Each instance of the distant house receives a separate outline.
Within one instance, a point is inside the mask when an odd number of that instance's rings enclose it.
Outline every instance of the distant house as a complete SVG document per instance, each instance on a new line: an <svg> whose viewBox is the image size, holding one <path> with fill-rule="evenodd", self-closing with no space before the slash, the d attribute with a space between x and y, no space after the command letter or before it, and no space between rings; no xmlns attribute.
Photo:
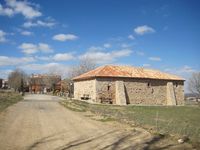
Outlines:
<svg viewBox="0 0 200 150"><path fill-rule="evenodd" d="M29 87L29 91L33 93L44 93L57 90L60 90L61 86L60 84L61 78L61 76L57 75L50 75L42 74L44 75L38 74L34 75L34 73L30 78Z"/></svg>
<svg viewBox="0 0 200 150"><path fill-rule="evenodd" d="M6 79L0 79L0 88L7 89L8 87L8 80Z"/></svg>
<svg viewBox="0 0 200 150"><path fill-rule="evenodd" d="M119 66L107 65L105 66L99 67L93 70L83 74L73 79L74 83L74 99L89 99L94 102L101 103L109 103L122 105L131 104L154 105L184 105L184 79L177 76L161 72L156 70L125 66Z"/></svg>

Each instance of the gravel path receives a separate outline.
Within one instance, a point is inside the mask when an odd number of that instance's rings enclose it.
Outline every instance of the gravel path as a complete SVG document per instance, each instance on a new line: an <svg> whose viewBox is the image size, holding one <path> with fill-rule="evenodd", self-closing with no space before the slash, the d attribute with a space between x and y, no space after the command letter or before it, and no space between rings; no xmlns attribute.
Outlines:
<svg viewBox="0 0 200 150"><path fill-rule="evenodd" d="M106 123L98 121L93 120L87 117L80 113L71 111L65 108L58 103L59 99L58 97L46 95L27 95L24 100L10 107L0 114L0 150L30 150L34 149L49 150L82 149L84 150L105 149L141 149L146 146L145 142L151 138L150 134L144 130L140 129L134 130L124 125L120 125L116 123Z"/></svg>

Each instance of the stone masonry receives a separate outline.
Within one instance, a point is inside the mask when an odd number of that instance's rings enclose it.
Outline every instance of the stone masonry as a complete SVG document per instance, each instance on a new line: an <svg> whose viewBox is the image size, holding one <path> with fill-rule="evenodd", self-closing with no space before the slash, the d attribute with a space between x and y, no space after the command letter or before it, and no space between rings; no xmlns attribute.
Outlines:
<svg viewBox="0 0 200 150"><path fill-rule="evenodd" d="M74 98L77 99L81 99L81 98L84 94L88 94L90 99L93 100L97 99L96 98L96 85L95 87L96 83L96 80L86 80L84 81L74 82L74 90L75 88L74 93Z"/></svg>
<svg viewBox="0 0 200 150"><path fill-rule="evenodd" d="M74 84L74 97L75 99L79 99L85 94L89 94L92 101L96 102L100 102L100 97L101 97L103 93L104 95L109 97L110 96L113 102L113 104L117 104L121 105L130 104L153 105L183 105L184 103L183 81L172 81L162 80L144 79L116 78L97 78L95 79L80 81L76 81Z"/></svg>
<svg viewBox="0 0 200 150"><path fill-rule="evenodd" d="M116 87L116 95L115 100L116 98L116 104L121 105L126 105L127 104L126 100L126 96L124 82L122 81L115 81Z"/></svg>
<svg viewBox="0 0 200 150"><path fill-rule="evenodd" d="M123 66L108 65L104 66L101 66L95 69L73 78L74 82L74 97L77 99L85 99L83 95L89 95L90 100L97 103L105 103L121 105L131 104L148 105L184 105L184 79L175 75L170 74L162 72L158 70L146 69L139 67L127 66Z"/></svg>

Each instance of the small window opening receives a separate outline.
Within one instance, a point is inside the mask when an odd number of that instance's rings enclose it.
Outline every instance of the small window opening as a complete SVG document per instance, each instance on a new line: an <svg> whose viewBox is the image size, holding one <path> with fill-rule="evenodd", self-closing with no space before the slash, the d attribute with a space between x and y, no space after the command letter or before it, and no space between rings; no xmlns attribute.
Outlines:
<svg viewBox="0 0 200 150"><path fill-rule="evenodd" d="M176 81L175 86L178 87L178 83Z"/></svg>
<svg viewBox="0 0 200 150"><path fill-rule="evenodd" d="M111 86L110 83L107 87L107 91L109 91Z"/></svg>
<svg viewBox="0 0 200 150"><path fill-rule="evenodd" d="M149 81L147 84L147 87L150 87L151 85Z"/></svg>

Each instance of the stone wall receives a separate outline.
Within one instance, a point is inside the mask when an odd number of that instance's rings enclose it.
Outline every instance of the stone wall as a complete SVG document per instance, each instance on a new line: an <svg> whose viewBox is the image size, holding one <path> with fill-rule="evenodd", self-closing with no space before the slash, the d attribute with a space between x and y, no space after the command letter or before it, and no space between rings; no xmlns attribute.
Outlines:
<svg viewBox="0 0 200 150"><path fill-rule="evenodd" d="M161 80L143 79L139 79L119 78L95 78L97 79L82 81L76 81L74 85L75 93L75 98L81 99L79 98L84 94L89 94L94 101L99 103L102 96L107 97L111 97L114 105L115 103L116 105L116 81L122 81L124 84L124 91L126 96L126 100L127 104L132 104L153 105L167 105L167 84L168 82L172 82L174 87L174 91L176 99L176 104L180 105L184 104L184 90L183 92L184 82L182 81L171 81Z"/></svg>
<svg viewBox="0 0 200 150"><path fill-rule="evenodd" d="M184 105L185 101L184 100L184 82L182 81L176 81L172 82L174 83L174 88L175 94L177 105Z"/></svg>
<svg viewBox="0 0 200 150"><path fill-rule="evenodd" d="M115 88L116 86L115 93L116 93L115 96L116 104L121 105L127 105L127 100L126 102L127 96L126 95L124 81L122 80L119 80L115 81Z"/></svg>
<svg viewBox="0 0 200 150"><path fill-rule="evenodd" d="M169 105L173 106L171 105L177 105L175 93L173 82L167 82L166 93L167 91L167 105L171 106Z"/></svg>
<svg viewBox="0 0 200 150"><path fill-rule="evenodd" d="M94 79L92 80L76 81L74 83L74 98L77 99L81 99L81 98L84 94L88 94L89 95L90 99L95 100L96 98L96 91L95 93L96 89L95 90L96 86L96 80Z"/></svg>
<svg viewBox="0 0 200 150"><path fill-rule="evenodd" d="M167 83L170 81L163 80L142 79L141 79L125 79L124 82L127 94L127 102L131 104L159 105L167 105ZM184 82L182 81L171 81L173 83L174 87L174 91L177 105L181 105L184 104L184 90L183 92Z"/></svg>
<svg viewBox="0 0 200 150"><path fill-rule="evenodd" d="M166 81L158 80L139 79L125 79L124 82L127 95L127 103L134 104L155 105L166 105Z"/></svg>
<svg viewBox="0 0 200 150"><path fill-rule="evenodd" d="M96 98L97 102L100 102L100 100L102 96L107 98L110 97L111 97L113 104L116 104L115 97L115 79L113 78L97 78L96 81L96 93L97 97Z"/></svg>

